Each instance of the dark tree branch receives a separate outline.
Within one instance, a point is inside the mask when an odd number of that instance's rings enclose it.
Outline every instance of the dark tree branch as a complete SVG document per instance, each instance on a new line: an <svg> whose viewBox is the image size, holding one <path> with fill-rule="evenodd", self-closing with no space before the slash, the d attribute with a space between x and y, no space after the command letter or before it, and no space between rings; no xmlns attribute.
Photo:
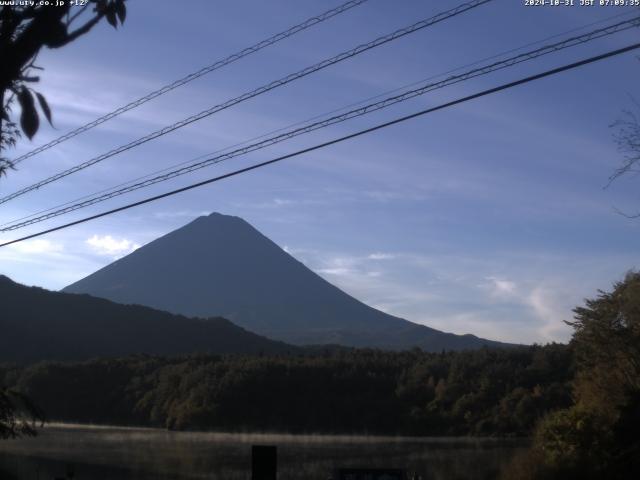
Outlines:
<svg viewBox="0 0 640 480"><path fill-rule="evenodd" d="M88 2L78 10L75 14L70 16L67 22L67 27L70 27L74 21L84 13L89 6Z"/></svg>
<svg viewBox="0 0 640 480"><path fill-rule="evenodd" d="M67 34L66 39L59 44L51 48L58 48L63 46L75 40L79 37L89 32L105 15L104 13L99 13L81 27L72 32Z"/></svg>
<svg viewBox="0 0 640 480"><path fill-rule="evenodd" d="M636 219L640 218L640 212L633 214L629 214L622 211L616 207L613 207L614 211L618 214L626 218L631 219Z"/></svg>
<svg viewBox="0 0 640 480"><path fill-rule="evenodd" d="M29 74L30 68L41 69L33 64L42 47L57 48L67 45L88 33L104 18L115 28L118 23L122 24L126 16L125 0L89 0L85 5L72 12L69 1L62 5L16 6L3 5L0 9L0 56L2 63L0 70L0 100L6 98L6 94L10 94L8 102L0 102L2 108L0 122L0 151L14 145L20 132L10 120L8 113L12 97L17 94L21 108L20 126L29 138L35 134L39 126L38 114L33 101L30 91L35 95L47 119L51 122L51 113L45 98L40 94L27 87L27 83L39 82L39 76ZM7 160L0 156L0 175L11 167ZM85 22L71 32L71 25L83 17ZM93 7L92 13L88 15L89 7Z"/></svg>

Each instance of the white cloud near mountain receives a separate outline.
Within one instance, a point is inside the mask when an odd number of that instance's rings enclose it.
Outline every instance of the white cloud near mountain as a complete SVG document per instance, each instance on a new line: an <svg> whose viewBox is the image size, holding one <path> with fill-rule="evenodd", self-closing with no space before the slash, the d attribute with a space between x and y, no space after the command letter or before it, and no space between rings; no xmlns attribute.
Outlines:
<svg viewBox="0 0 640 480"><path fill-rule="evenodd" d="M74 248L75 242L44 239L32 239L0 248L0 274L6 275L14 281L28 285L44 286L50 289L58 289L94 271L101 266L101 262L96 262L94 258L90 258L78 253Z"/></svg>
<svg viewBox="0 0 640 480"><path fill-rule="evenodd" d="M86 244L90 246L92 250L100 255L103 255L117 257L123 256L128 254L140 247L140 245L132 241L125 238L117 239L109 235L99 236L101 235L94 235L86 240Z"/></svg>

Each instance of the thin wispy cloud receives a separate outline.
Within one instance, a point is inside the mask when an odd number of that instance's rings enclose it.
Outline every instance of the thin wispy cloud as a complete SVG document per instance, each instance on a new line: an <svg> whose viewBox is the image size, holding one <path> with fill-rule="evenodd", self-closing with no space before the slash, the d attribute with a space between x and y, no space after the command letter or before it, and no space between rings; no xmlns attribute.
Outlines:
<svg viewBox="0 0 640 480"><path fill-rule="evenodd" d="M213 212L206 210L196 211L198 210L170 210L168 211L164 211L156 212L153 214L155 218L162 220L165 219L170 219L183 218L194 219L201 216L206 216Z"/></svg>
<svg viewBox="0 0 640 480"><path fill-rule="evenodd" d="M299 255L293 247L287 247L288 251L298 258L304 257L305 264L345 291L366 303L387 313L449 332L462 334L471 332L479 336L510 342L532 342L567 341L571 330L563 321L572 318L572 309L583 302L583 298L607 286L599 283L597 275L586 273L595 268L591 264L584 270L567 273L571 269L565 268L562 274L551 273L547 266L563 261L555 257L544 258L539 255L530 253L512 254L525 263L519 264L493 256L482 259L462 256L436 255L431 256L412 252L377 252L359 255L352 255L301 249ZM579 256L563 260L567 265L580 263ZM610 258L601 262L609 263L622 262ZM524 268L535 264L536 268ZM585 290L586 283L591 286Z"/></svg>
<svg viewBox="0 0 640 480"><path fill-rule="evenodd" d="M391 253L376 252L368 255L367 258L371 260L390 260L396 258L396 255Z"/></svg>
<svg viewBox="0 0 640 480"><path fill-rule="evenodd" d="M485 277L488 282L488 286L490 290L492 295L498 297L508 297L513 295L516 291L516 284L513 282L506 279L503 279L492 276Z"/></svg>
<svg viewBox="0 0 640 480"><path fill-rule="evenodd" d="M35 239L9 245L8 248L14 251L24 254L46 254L62 252L64 250L64 246L60 243L56 243L46 239Z"/></svg>
<svg viewBox="0 0 640 480"><path fill-rule="evenodd" d="M571 319L571 313L566 311L557 297L557 293L555 294L551 291L542 287L537 287L531 291L527 298L527 302L533 309L542 324L538 329L540 335L548 341L552 341L557 338L559 333L569 329L562 321Z"/></svg>

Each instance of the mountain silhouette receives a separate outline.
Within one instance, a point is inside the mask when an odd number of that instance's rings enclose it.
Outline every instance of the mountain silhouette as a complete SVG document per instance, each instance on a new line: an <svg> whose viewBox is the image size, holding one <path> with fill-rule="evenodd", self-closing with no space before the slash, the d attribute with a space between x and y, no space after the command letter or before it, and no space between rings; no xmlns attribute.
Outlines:
<svg viewBox="0 0 640 480"><path fill-rule="evenodd" d="M472 336L446 333L386 314L364 304L323 279L287 253L241 218L214 213L196 219L187 225L159 238L64 289L68 293L86 293L124 304L139 304L174 313L197 317L221 316L249 330L268 337L296 344L338 344L348 346L399 349L419 347L429 351L451 350L506 345Z"/></svg>
<svg viewBox="0 0 640 480"><path fill-rule="evenodd" d="M12 362L25 363L43 360L84 360L100 356L119 356L133 354L173 355L199 352L221 354L232 353L255 354L296 352L297 347L270 340L243 329L222 318L194 319L141 306L128 306L89 296L54 292L35 287L28 287L14 282L7 277L0 275L0 298L2 309L0 316L0 362Z"/></svg>

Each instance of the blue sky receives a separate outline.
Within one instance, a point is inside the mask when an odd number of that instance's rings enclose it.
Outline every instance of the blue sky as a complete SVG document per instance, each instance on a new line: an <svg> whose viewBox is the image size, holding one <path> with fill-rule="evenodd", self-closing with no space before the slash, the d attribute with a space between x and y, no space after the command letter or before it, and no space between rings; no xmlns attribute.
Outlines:
<svg viewBox="0 0 640 480"><path fill-rule="evenodd" d="M607 178L623 159L613 142L611 125L638 95L639 55L629 54L442 111L242 176L0 250L0 272L26 284L59 289L157 237L212 211L241 216L324 278L378 309L443 330L525 343L568 340L571 309L639 266L639 222L616 214L615 208L632 213L640 209L637 178L623 178L604 190ZM631 10L618 7L525 7L521 1L496 0L487 5L364 54L170 134L1 206L0 223L17 218L344 106L520 46ZM45 68L39 87L52 105L56 130L44 125L32 143L24 139L14 152L16 156L173 80L341 3L337 1L240 1L236 2L130 0L126 25L117 31L105 24L61 51L44 51L38 63ZM159 128L372 39L458 5L455 1L403 1L371 0L364 5L189 84L55 148L25 161L0 184L0 193L6 194ZM27 229L0 235L3 241L305 147L405 114L558 65L638 41L637 29L417 98L402 105L296 139Z"/></svg>

